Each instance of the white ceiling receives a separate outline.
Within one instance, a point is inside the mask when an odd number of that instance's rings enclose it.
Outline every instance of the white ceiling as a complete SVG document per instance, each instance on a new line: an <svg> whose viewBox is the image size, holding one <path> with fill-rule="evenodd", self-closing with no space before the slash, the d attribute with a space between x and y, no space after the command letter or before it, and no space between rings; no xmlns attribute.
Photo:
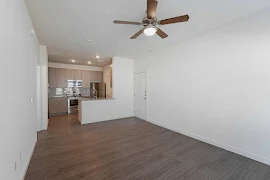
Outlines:
<svg viewBox="0 0 270 180"><path fill-rule="evenodd" d="M97 59L93 57L90 55L83 57L85 56L76 55L76 53L72 53L68 54L59 55L60 53L56 54L50 54L49 57L49 62L59 63L68 64L84 65L89 66L97 66L102 67L108 64L112 63L112 58L110 57L104 57ZM72 60L75 60L75 63L72 62ZM88 63L90 60L91 64L88 64Z"/></svg>
<svg viewBox="0 0 270 180"><path fill-rule="evenodd" d="M106 60L110 60L110 57L117 56L131 58L144 55L148 53L150 47L154 51L174 45L193 37L204 33L213 29L227 24L266 8L270 6L270 0L159 0L157 12L157 16L159 20L186 14L189 14L190 18L189 22L162 26L160 28L170 36L163 40L159 36L147 37L144 34L135 40L128 39L143 27L131 25L117 25L113 24L113 20L123 20L136 21L140 22L145 15L146 7L146 0L108 0L104 1L100 0L25 0L38 36L40 43L47 46L50 57L50 61L57 62L64 62L69 63L71 59L75 58L79 60L83 63L93 59L97 54ZM85 40L92 39L91 43Z"/></svg>

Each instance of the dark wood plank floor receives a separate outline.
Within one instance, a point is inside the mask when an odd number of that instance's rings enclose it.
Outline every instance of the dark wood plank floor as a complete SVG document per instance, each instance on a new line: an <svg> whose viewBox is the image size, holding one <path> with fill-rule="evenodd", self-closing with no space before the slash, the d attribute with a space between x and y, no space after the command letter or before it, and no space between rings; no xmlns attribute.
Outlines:
<svg viewBox="0 0 270 180"><path fill-rule="evenodd" d="M75 115L62 115L51 118L48 130L43 132L39 133L39 140L35 150L25 179L28 180L153 180L171 180L175 179L180 180L248 180L270 180L270 166L266 165L207 144L182 135L135 118L130 118L105 122L86 125L80 125L77 121Z"/></svg>

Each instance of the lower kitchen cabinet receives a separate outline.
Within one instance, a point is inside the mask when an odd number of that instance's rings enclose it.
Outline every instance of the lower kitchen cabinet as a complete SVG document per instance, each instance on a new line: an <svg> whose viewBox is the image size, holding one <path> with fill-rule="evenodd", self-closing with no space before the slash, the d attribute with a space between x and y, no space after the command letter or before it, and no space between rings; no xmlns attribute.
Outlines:
<svg viewBox="0 0 270 180"><path fill-rule="evenodd" d="M68 105L67 98L65 97L51 97L53 98L49 98L48 107L49 105L49 115L61 114L68 113Z"/></svg>

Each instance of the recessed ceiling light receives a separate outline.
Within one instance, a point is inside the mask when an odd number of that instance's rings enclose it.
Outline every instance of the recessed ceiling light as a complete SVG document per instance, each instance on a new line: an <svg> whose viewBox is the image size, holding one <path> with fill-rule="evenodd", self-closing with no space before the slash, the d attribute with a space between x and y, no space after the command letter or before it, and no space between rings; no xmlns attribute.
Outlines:
<svg viewBox="0 0 270 180"><path fill-rule="evenodd" d="M91 64L90 60L89 62L88 60L88 64Z"/></svg>
<svg viewBox="0 0 270 180"><path fill-rule="evenodd" d="M75 60L71 60L72 63L75 63Z"/></svg>
<svg viewBox="0 0 270 180"><path fill-rule="evenodd" d="M86 41L91 42L93 40L89 39L86 39Z"/></svg>
<svg viewBox="0 0 270 180"><path fill-rule="evenodd" d="M96 55L96 58L100 58L100 56L98 55Z"/></svg>

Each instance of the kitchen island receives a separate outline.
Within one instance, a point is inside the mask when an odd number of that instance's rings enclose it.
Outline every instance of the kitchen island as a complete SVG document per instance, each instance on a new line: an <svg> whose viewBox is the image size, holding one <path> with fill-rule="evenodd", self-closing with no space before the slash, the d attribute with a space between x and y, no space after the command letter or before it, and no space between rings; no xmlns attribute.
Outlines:
<svg viewBox="0 0 270 180"><path fill-rule="evenodd" d="M78 112L78 120L79 120L81 124L86 124L91 123L105 121L121 118L123 117L118 117L117 104L117 103L116 99L112 98L81 98L79 99Z"/></svg>

